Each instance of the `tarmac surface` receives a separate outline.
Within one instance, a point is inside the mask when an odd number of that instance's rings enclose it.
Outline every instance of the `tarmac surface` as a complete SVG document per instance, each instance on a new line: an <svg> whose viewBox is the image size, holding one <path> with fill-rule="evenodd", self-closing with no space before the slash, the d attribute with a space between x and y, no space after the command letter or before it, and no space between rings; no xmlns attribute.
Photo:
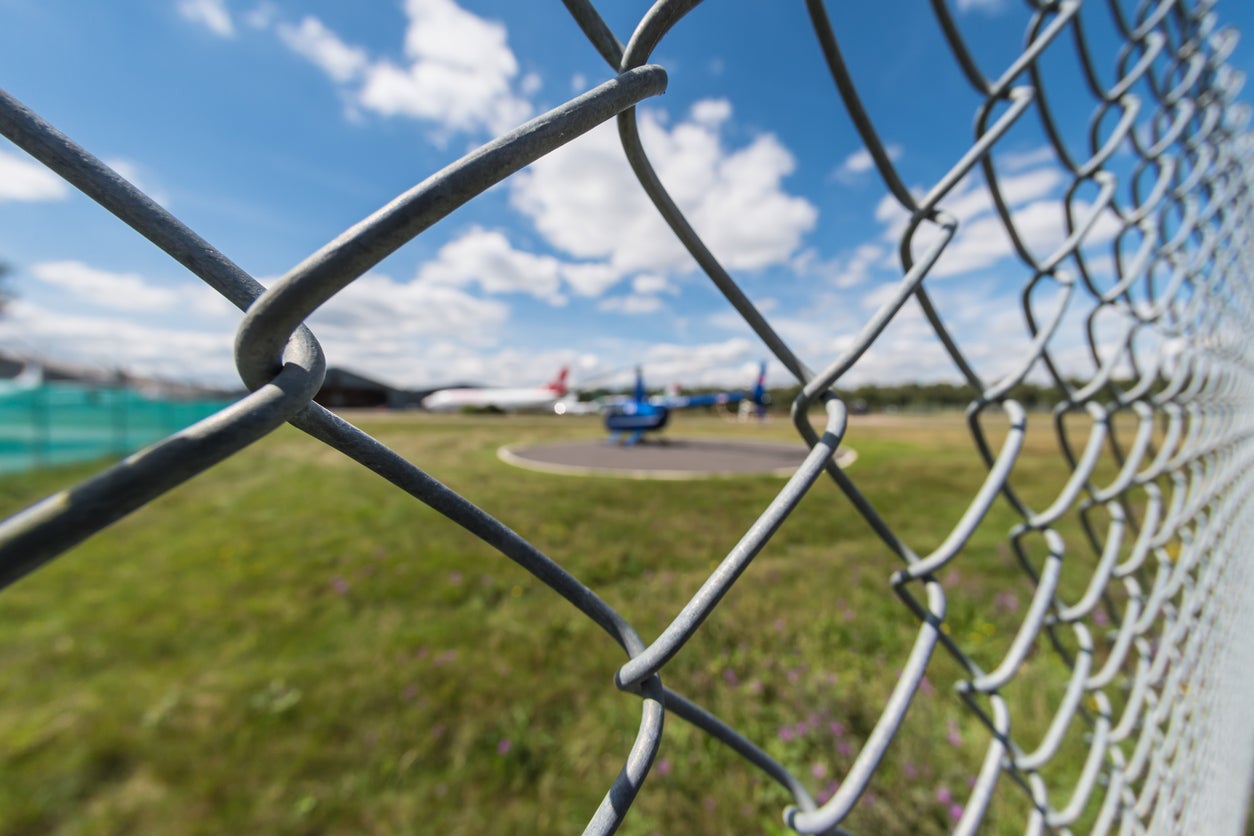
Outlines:
<svg viewBox="0 0 1254 836"><path fill-rule="evenodd" d="M810 451L800 440L794 443L750 442L726 439L670 438L643 440L629 447L610 443L602 439L527 447L506 446L498 450L499 458L513 465L532 470L573 475L605 475L639 479L694 479L757 474L790 477ZM857 458L853 451L841 449L836 459L843 468Z"/></svg>

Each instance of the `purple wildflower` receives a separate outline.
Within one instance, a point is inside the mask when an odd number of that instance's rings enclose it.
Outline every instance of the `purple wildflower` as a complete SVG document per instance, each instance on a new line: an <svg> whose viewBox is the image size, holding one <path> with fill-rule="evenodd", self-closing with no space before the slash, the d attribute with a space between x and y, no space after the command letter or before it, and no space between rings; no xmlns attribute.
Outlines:
<svg viewBox="0 0 1254 836"><path fill-rule="evenodd" d="M999 591L995 597L994 602L995 609L1001 612L1010 613L1018 612L1020 605L1019 597L1014 592L1007 590Z"/></svg>
<svg viewBox="0 0 1254 836"><path fill-rule="evenodd" d="M962 739L956 719L950 718L947 722L947 741L953 746L958 746L962 744Z"/></svg>

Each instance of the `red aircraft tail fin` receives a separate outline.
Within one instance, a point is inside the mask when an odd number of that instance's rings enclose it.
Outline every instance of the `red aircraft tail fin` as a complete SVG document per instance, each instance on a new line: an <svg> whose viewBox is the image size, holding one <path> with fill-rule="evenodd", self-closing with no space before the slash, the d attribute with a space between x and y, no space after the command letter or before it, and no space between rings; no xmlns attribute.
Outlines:
<svg viewBox="0 0 1254 836"><path fill-rule="evenodd" d="M554 380L547 384L547 388L553 391L559 395L564 395L567 391L567 386L566 381L568 373L568 367L563 366Z"/></svg>

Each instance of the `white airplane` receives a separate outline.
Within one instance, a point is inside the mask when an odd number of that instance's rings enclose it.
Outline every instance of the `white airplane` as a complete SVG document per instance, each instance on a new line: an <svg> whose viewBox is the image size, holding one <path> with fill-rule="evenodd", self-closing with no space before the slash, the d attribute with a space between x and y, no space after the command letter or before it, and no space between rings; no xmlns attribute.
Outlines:
<svg viewBox="0 0 1254 836"><path fill-rule="evenodd" d="M467 408L496 408L507 412L522 411L553 411L554 407L567 393L566 381L568 369L563 366L555 379L543 387L523 388L454 388L438 390L425 397L421 402L422 408L432 411L442 412L457 411Z"/></svg>

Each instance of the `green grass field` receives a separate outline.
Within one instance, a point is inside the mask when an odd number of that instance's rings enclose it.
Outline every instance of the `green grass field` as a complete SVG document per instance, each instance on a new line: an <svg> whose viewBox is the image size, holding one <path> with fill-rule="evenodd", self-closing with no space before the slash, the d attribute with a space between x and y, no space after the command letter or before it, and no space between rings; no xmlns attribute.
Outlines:
<svg viewBox="0 0 1254 836"><path fill-rule="evenodd" d="M0 600L0 833L568 833L581 831L622 764L639 724L639 703L612 685L623 654L602 631L514 564L362 467L287 427L114 526L4 592ZM664 682L745 733L800 776L817 796L831 793L870 732L917 634L917 622L887 583L898 563L831 481L823 477L687 647L662 672ZM591 587L650 640L660 632L785 483L767 476L680 483L533 474L497 461L497 446L601 434L596 419L379 415L352 419L519 532ZM961 670L939 649L903 729L848 826L868 834L945 832L982 760L989 733L952 692ZM855 418L845 441L860 455L849 474L893 528L921 554L942 542L986 474L961 416ZM669 716L660 755L622 833L778 833L787 795L728 750ZM948 631L988 670L1002 657L1033 591L1007 540L1017 516L1001 498L968 546L941 574L949 601ZM1029 749L1040 739L1070 673L1043 639L1005 695L1014 707L1014 738ZM1035 415L1013 484L1039 508L1051 501L1069 472L1047 416ZM92 472L81 466L0 479L0 502L7 514ZM764 427L683 415L670 433L795 439L784 420ZM1064 805L1085 751L1085 725L1078 720L1045 777ZM1076 600L1096 559L1073 514L1064 527L1069 545L1063 599ZM1002 779L987 832L1021 832L1029 807L1024 791ZM1029 537L1024 550L1039 566L1042 546ZM987 423L995 446L1005 432L995 415Z"/></svg>

